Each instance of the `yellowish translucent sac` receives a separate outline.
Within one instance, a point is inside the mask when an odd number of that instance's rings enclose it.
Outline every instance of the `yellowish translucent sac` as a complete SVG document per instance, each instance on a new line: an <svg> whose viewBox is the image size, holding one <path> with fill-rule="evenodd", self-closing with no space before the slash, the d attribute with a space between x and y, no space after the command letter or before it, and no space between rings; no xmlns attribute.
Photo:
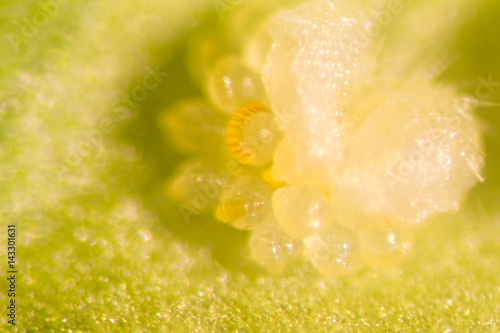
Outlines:
<svg viewBox="0 0 500 333"><path fill-rule="evenodd" d="M334 215L330 204L327 198L323 192L315 186L307 185L288 185L278 189L273 193L272 200L273 210L277 220L283 231L293 238L302 239L310 237L317 233L321 233L334 223Z"/></svg>
<svg viewBox="0 0 500 333"><path fill-rule="evenodd" d="M290 264L299 258L303 251L303 244L301 240L293 239L283 232L272 215L266 218L264 222L255 228L252 233L249 242L249 248L253 259L264 267L270 274L281 274L286 268Z"/></svg>
<svg viewBox="0 0 500 333"><path fill-rule="evenodd" d="M255 32L249 37L248 42L243 45L243 49L242 54L243 58L248 65L253 69L259 72L263 70L267 59L267 55L272 47L273 42L271 37L268 33L265 24L263 24L257 28Z"/></svg>
<svg viewBox="0 0 500 333"><path fill-rule="evenodd" d="M210 213L216 208L220 195L227 186L231 176L226 172L202 160L194 160L186 163L180 167L177 173L173 176L171 181L167 185L167 191L171 198L176 202L184 205L183 207L191 211L195 211L203 213Z"/></svg>
<svg viewBox="0 0 500 333"><path fill-rule="evenodd" d="M188 43L188 47L186 59L186 67L195 81L203 84L207 83L213 66L223 55L230 51L224 39L224 35L212 30L202 30L192 36Z"/></svg>
<svg viewBox="0 0 500 333"><path fill-rule="evenodd" d="M272 15L284 7L275 1L261 0L256 1L250 1L236 7L228 18L228 32L233 42L241 45L242 49L242 57L250 67L259 72L262 70L268 52L272 45L272 40L266 32L267 20Z"/></svg>
<svg viewBox="0 0 500 333"><path fill-rule="evenodd" d="M360 32L366 31L370 18L369 9L364 13L350 1L325 1L307 1L291 10L281 12L269 20L268 32L274 42L267 55L262 75L273 106L272 110L276 117L285 120L285 137L277 146L273 158L272 174L274 179L291 184L309 183L320 187L329 193L329 200L335 209L335 218L339 224L358 230L407 227L423 222L436 212L456 211L469 190L480 181L484 164L482 131L469 106L452 88L437 84L421 73L418 66L397 75L390 68L404 68L396 64L401 57L390 55L378 59L372 47L376 45L383 47L383 36L364 39ZM409 59L421 56L428 51L417 47ZM409 29L418 29L411 21L399 20ZM285 223L277 212L279 224Z"/></svg>
<svg viewBox="0 0 500 333"><path fill-rule="evenodd" d="M374 266L381 267L393 266L401 262L409 254L414 242L414 233L413 229L407 228L401 229L385 230L363 231L359 232L360 242L363 256L367 264Z"/></svg>
<svg viewBox="0 0 500 333"><path fill-rule="evenodd" d="M262 74L275 114L286 127L289 144L286 149L277 149L275 159L286 165L288 159L277 154L284 154L298 157L287 176L306 178L316 183L324 180L330 171L335 174L343 160L344 144L349 139L344 137L345 123L342 118L343 106L350 95L351 87L369 78L373 82L373 75L368 75L375 58L359 37L359 32L363 30L365 21L364 14L349 1L308 1L292 9L281 12L269 20L268 32L272 39L273 44L265 58L266 62ZM297 179L291 179L281 179L289 183L296 183Z"/></svg>
<svg viewBox="0 0 500 333"><path fill-rule="evenodd" d="M208 93L213 103L225 114L232 115L243 105L254 102L260 102L268 105L267 93L260 74L252 70L237 58L230 56L222 59L214 66L208 81Z"/></svg>
<svg viewBox="0 0 500 333"><path fill-rule="evenodd" d="M472 113L467 101L459 97L453 89L428 82L414 81L387 92L382 92L379 101L356 130L345 147L346 157L342 168L328 178L332 180L331 202L340 209L336 212L336 218L341 224L350 225L354 229L368 229L377 227L393 229L412 226L426 220L433 214L439 212L456 211L469 190L483 179L481 175L484 163L483 143L481 126Z"/></svg>
<svg viewBox="0 0 500 333"><path fill-rule="evenodd" d="M299 174L300 173L299 166L300 158L299 160L297 152L294 148L289 136L285 135L281 141L277 145L275 149L275 153L273 157L273 163L271 168L271 172L272 178L280 182L295 183L299 182L301 180Z"/></svg>
<svg viewBox="0 0 500 333"><path fill-rule="evenodd" d="M177 151L188 154L212 153L216 150L220 150L224 147L226 127L229 120L218 112L214 112L208 104L202 100L198 99L192 99L180 102L161 116L160 122L168 141Z"/></svg>
<svg viewBox="0 0 500 333"><path fill-rule="evenodd" d="M258 166L265 165L271 161L277 144L281 137L281 133L275 125L273 114L261 103L250 103L238 109L230 121L227 128L227 143L230 150L240 163Z"/></svg>
<svg viewBox="0 0 500 333"><path fill-rule="evenodd" d="M334 225L328 230L315 235L309 238L304 239L304 242L308 256L318 271L327 276L333 277L337 276L348 275L356 272L362 268L363 262L360 245L357 233L349 229Z"/></svg>
<svg viewBox="0 0 500 333"><path fill-rule="evenodd" d="M254 228L263 221L264 218L272 213L271 198L272 192L272 188L264 183L257 177L249 175L236 177L223 192L220 198L220 203L216 210L216 217L219 221L227 223L238 229L249 230Z"/></svg>

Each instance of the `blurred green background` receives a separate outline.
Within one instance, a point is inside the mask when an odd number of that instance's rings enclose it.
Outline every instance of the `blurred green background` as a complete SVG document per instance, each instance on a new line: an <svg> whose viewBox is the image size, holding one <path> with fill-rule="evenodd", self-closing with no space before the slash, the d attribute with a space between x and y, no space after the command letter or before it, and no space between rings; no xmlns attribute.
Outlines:
<svg viewBox="0 0 500 333"><path fill-rule="evenodd" d="M500 314L500 176L499 144L500 114L500 86L495 87L476 113L484 122L486 149L486 181L473 189L458 214L439 216L419 228L415 251L401 267L386 269L367 268L357 275L333 279L319 275L306 261L297 264L280 277L269 277L247 258L247 234L215 222L211 216L200 216L185 224L176 206L163 196L163 185L184 157L174 152L165 141L158 124L158 114L182 98L203 93L186 68L187 47L202 34L228 38L227 17L242 1L67 1L0 1L0 176L0 219L5 228L0 237L5 245L6 224L18 225L18 332L157 331L410 331L463 332L498 331ZM450 51L459 57L438 79L456 86L460 92L474 97L481 77L500 81L500 2L493 0L479 2L473 19L461 25ZM144 100L131 107L134 117L124 111L122 97L129 95L151 71L165 73L158 88L148 91ZM7 305L6 280L1 281L0 304ZM2 314L0 331L13 331ZM224 51L237 51L237 44L225 43ZM6 246L0 246L1 257L6 259Z"/></svg>

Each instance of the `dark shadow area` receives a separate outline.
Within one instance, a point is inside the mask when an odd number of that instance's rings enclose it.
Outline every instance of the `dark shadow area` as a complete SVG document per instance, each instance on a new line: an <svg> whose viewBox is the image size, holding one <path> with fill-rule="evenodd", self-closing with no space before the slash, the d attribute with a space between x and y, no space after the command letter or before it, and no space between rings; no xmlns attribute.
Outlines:
<svg viewBox="0 0 500 333"><path fill-rule="evenodd" d="M214 12L210 12L201 18L198 26L188 29L174 40L150 52L161 60L160 70L170 74L159 87L149 92L147 98L137 107L137 116L122 130L122 138L136 147L138 151L142 152L142 158L150 165L152 172L147 181L138 187L138 195L141 199L145 207L160 218L163 227L181 240L210 249L214 259L223 266L236 271L240 271L251 277L261 273L261 268L248 258L247 247L248 232L238 230L216 221L213 215L201 214L191 216L189 222L185 222L180 212L178 204L171 201L166 193L165 185L182 163L195 156L181 155L172 148L167 141L159 122L159 117L167 111L172 105L186 98L198 97L203 98L203 91L187 69L186 62L190 41L201 32L205 33L209 31L220 34L220 21ZM223 53L228 53L235 51L228 47ZM210 160L210 154L205 158Z"/></svg>
<svg viewBox="0 0 500 333"><path fill-rule="evenodd" d="M485 153L485 167L484 172L485 182L478 185L469 193L469 203L475 208L488 212L498 211L498 203L500 199L499 185L500 181L500 157L497 153L500 148L500 33L500 7L497 1L491 0L479 7L474 19L464 24L458 33L454 45L458 58L441 76L444 80L456 86L460 93L477 100L483 105L475 110L476 115L483 121L484 127Z"/></svg>

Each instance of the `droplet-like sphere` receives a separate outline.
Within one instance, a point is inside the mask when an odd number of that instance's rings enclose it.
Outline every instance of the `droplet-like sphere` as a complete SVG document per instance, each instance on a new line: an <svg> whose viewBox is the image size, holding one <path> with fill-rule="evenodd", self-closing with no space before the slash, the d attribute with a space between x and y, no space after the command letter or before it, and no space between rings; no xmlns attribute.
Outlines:
<svg viewBox="0 0 500 333"><path fill-rule="evenodd" d="M216 213L216 217L219 221L227 223L236 228L247 230L252 229L262 222L264 218L272 213L271 200L272 188L261 181L256 177L247 175L236 178L223 192L220 199L220 204L217 208Z"/></svg>
<svg viewBox="0 0 500 333"><path fill-rule="evenodd" d="M354 273L362 268L363 262L358 236L354 231L338 226L333 226L327 231L303 240L309 257L315 267L322 273L332 277L350 274Z"/></svg>
<svg viewBox="0 0 500 333"><path fill-rule="evenodd" d="M272 46L272 40L266 30L266 26L263 25L251 36L249 40L244 46L244 52L243 50L244 57L249 66L256 70L260 72L263 68L266 62L267 55Z"/></svg>
<svg viewBox="0 0 500 333"><path fill-rule="evenodd" d="M246 66L235 57L227 57L218 62L215 66L209 78L208 87L208 92L212 101L220 110L229 115L233 114L243 105L253 102L262 102L267 103L267 93L264 85L261 76Z"/></svg>
<svg viewBox="0 0 500 333"><path fill-rule="evenodd" d="M185 100L176 105L162 116L161 120L161 124L165 131L165 135L172 147L182 153L193 154L197 154L207 152L212 152L223 144L225 139L224 135L228 120L223 116L218 113L213 111L207 103L199 99Z"/></svg>
<svg viewBox="0 0 500 333"><path fill-rule="evenodd" d="M373 266L381 267L392 266L397 264L403 260L408 254L412 247L414 239L414 231L410 228L404 228L402 229L365 231L359 232L360 243L364 258L367 263Z"/></svg>
<svg viewBox="0 0 500 333"><path fill-rule="evenodd" d="M272 197L273 210L279 224L284 231L291 237L299 239L308 238L324 230L334 222L334 218L332 210L327 198L323 192L314 186L313 185L289 185L276 190Z"/></svg>
<svg viewBox="0 0 500 333"><path fill-rule="evenodd" d="M272 274L281 274L289 264L299 258L303 250L303 244L301 240L294 239L285 234L276 222L275 218L271 215L253 231L249 241L249 246L253 259L261 265Z"/></svg>
<svg viewBox="0 0 500 333"><path fill-rule="evenodd" d="M241 163L259 166L265 165L271 161L275 149L281 135L279 129L274 124L274 117L264 105L260 103L250 103L240 108L233 116L229 123L226 136L228 145L231 152Z"/></svg>
<svg viewBox="0 0 500 333"><path fill-rule="evenodd" d="M202 160L194 160L183 165L168 185L168 193L172 199L178 202L184 203L201 212L206 213L213 211L216 206L223 189L227 187L229 180L229 174L222 172L218 172L216 168Z"/></svg>

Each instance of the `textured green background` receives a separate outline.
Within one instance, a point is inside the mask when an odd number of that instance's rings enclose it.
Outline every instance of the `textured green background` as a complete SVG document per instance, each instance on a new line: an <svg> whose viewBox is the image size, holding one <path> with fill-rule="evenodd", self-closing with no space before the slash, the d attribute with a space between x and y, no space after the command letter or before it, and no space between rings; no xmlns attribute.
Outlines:
<svg viewBox="0 0 500 333"><path fill-rule="evenodd" d="M500 324L500 276L499 151L500 107L481 108L476 112L485 122L487 181L474 189L458 215L442 216L422 227L417 236L416 250L401 267L390 269L365 269L355 276L333 279L322 277L306 262L299 263L280 277L268 277L246 258L245 242L247 235L214 222L210 217L194 219L188 224L183 222L176 207L161 196L161 186L182 157L173 153L160 135L156 115L177 99L201 92L188 76L184 67L185 47L198 21L219 22L211 1L66 1L51 18L20 44L12 43L13 34L23 34L17 22L33 22L40 11L40 1L0 1L0 191L1 244L5 244L6 224L18 225L18 331L28 331L237 331L319 331L498 331ZM454 83L460 90L473 96L480 76L500 81L500 4L493 0L481 5L474 20L462 26L452 50L461 56L442 76L442 80ZM128 94L146 74L146 66L157 67L171 75L136 108L138 117L122 120L115 111L118 97ZM104 118L115 126L87 150L81 160L72 164L71 151L85 144ZM0 300L2 307L7 304L6 281L2 278ZM500 86L487 100L500 103ZM0 245L3 271L6 261L6 245ZM2 314L0 331L12 331Z"/></svg>

